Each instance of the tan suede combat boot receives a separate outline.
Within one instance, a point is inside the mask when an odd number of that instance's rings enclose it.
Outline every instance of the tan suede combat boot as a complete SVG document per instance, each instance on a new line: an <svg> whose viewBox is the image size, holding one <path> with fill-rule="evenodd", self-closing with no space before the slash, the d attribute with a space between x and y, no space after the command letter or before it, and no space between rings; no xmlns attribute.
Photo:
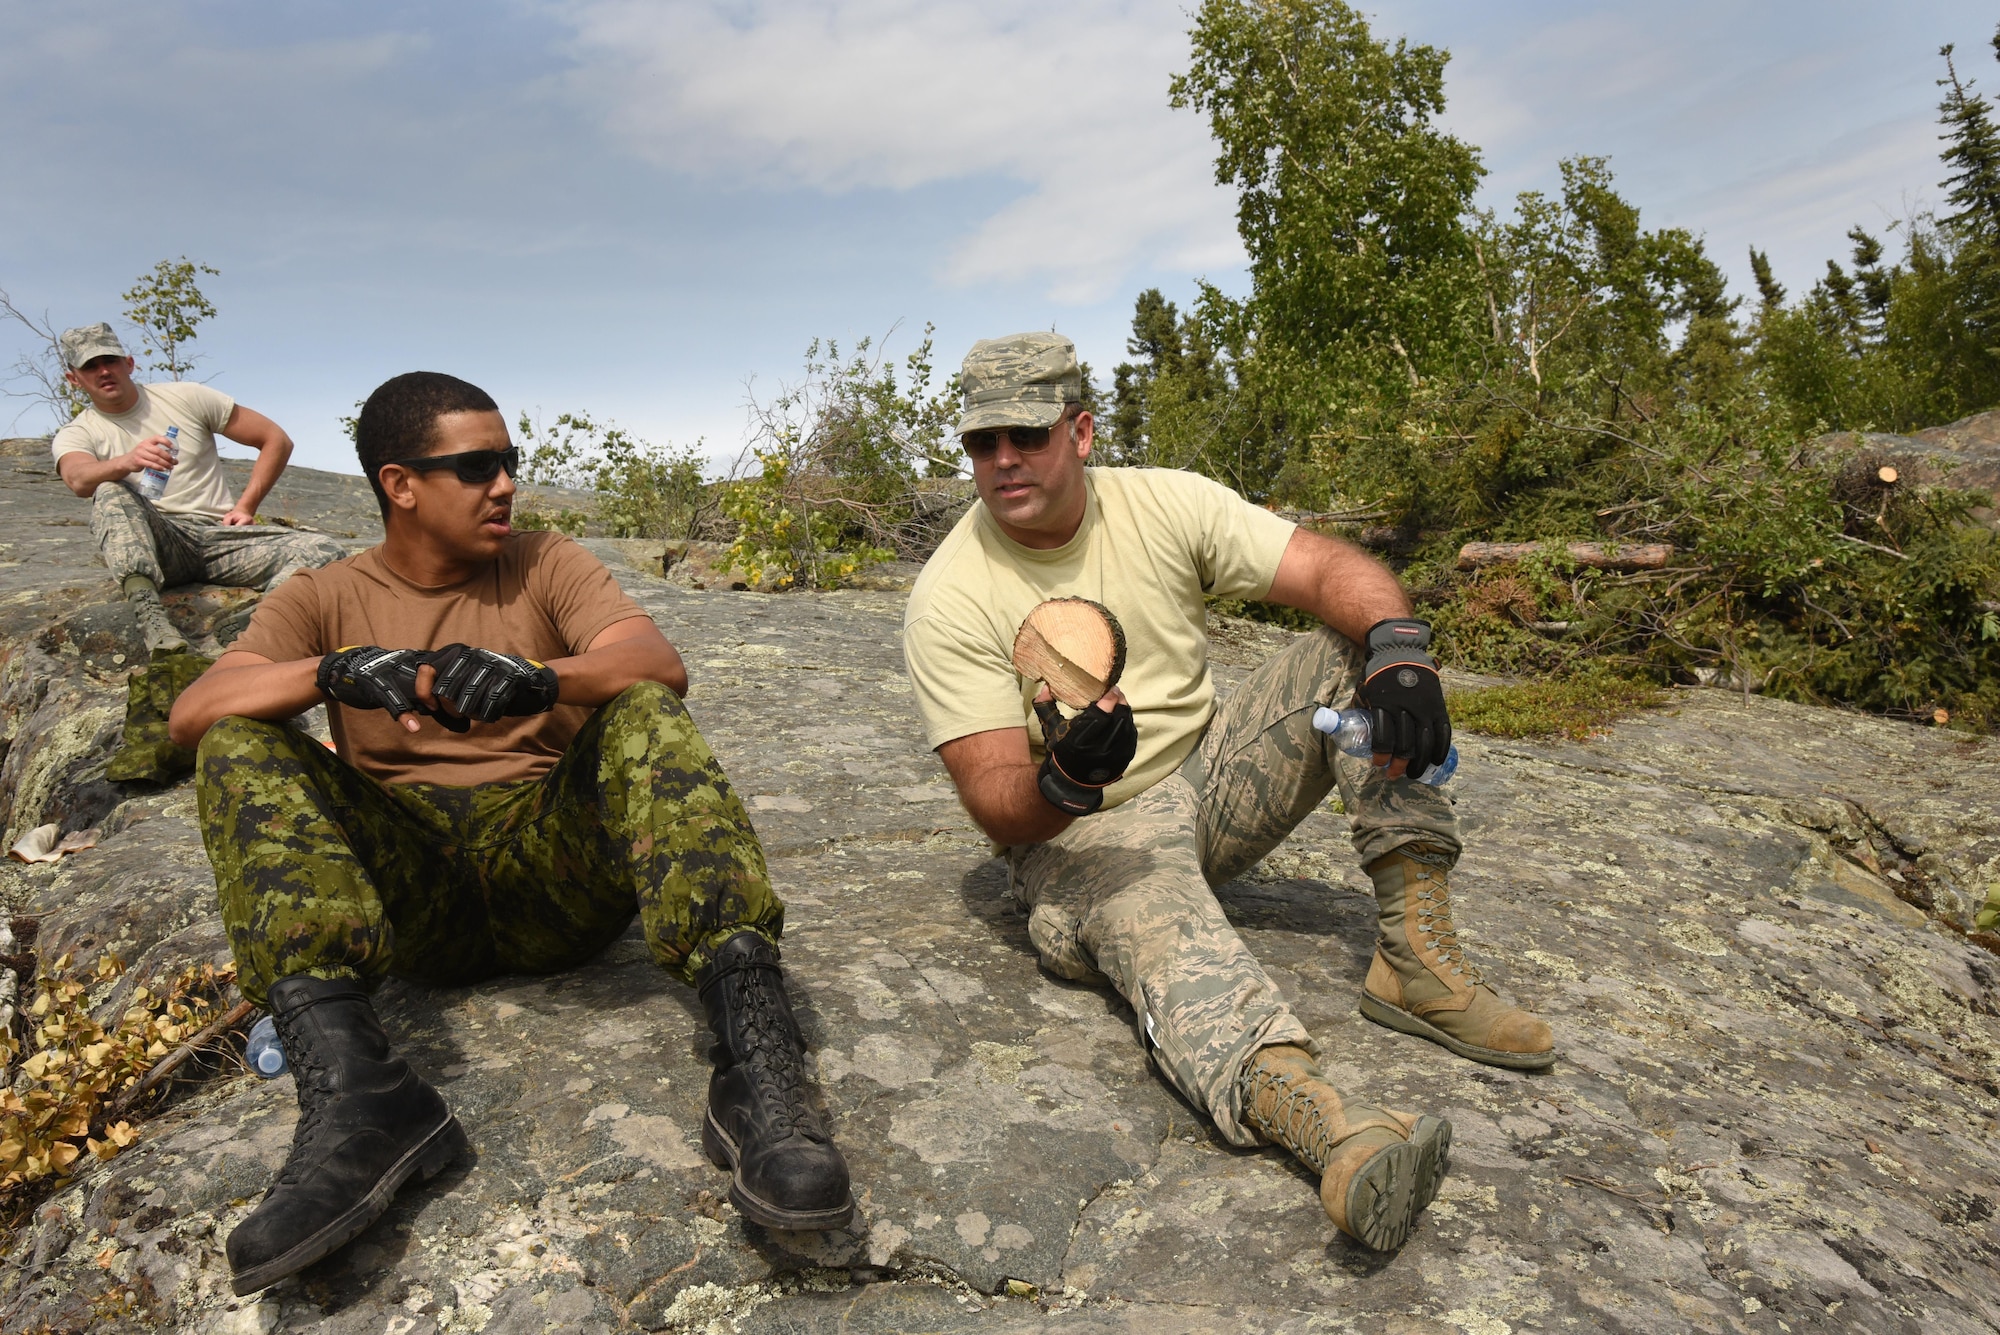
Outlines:
<svg viewBox="0 0 2000 1335"><path fill-rule="evenodd" d="M1455 936L1446 871L1395 852L1368 867L1378 897L1378 942L1360 1001L1361 1014L1382 1025L1431 1040L1470 1060L1512 1069L1541 1070L1555 1062L1551 1029L1541 1018L1501 1000L1466 959Z"/></svg>
<svg viewBox="0 0 2000 1335"><path fill-rule="evenodd" d="M1442 1118L1398 1113L1366 1105L1346 1104L1307 1051L1289 1044L1260 1048L1240 1078L1244 1122L1266 1138L1288 1150L1321 1176L1320 1197L1327 1215L1342 1232L1371 1249L1390 1252L1402 1246L1418 1214L1434 1199L1450 1161L1451 1126Z"/></svg>

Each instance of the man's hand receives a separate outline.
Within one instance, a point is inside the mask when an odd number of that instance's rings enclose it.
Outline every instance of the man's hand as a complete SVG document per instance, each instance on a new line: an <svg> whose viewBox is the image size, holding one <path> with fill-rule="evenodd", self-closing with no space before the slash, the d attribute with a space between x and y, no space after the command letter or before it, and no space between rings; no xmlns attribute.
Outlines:
<svg viewBox="0 0 2000 1335"><path fill-rule="evenodd" d="M1095 812L1102 805L1105 787L1122 777L1136 754L1138 739L1133 710L1117 690L1072 717L1064 718L1048 687L1044 686L1033 703L1043 730L1046 754L1036 780L1043 798L1068 816L1079 816Z"/></svg>
<svg viewBox="0 0 2000 1335"><path fill-rule="evenodd" d="M1375 765L1387 767L1391 779L1444 762L1451 744L1452 731L1436 664L1427 651L1432 637L1430 625L1415 617L1396 617L1377 622L1367 633L1365 645L1368 655L1361 684L1356 693L1357 703L1370 710Z"/></svg>
<svg viewBox="0 0 2000 1335"><path fill-rule="evenodd" d="M124 475L130 476L149 468L169 470L175 466L175 459L169 439L162 435L155 435L140 441L133 449L122 455L116 456L112 461L122 470Z"/></svg>
<svg viewBox="0 0 2000 1335"><path fill-rule="evenodd" d="M321 658L315 680L320 692L328 699L356 709L385 709L409 731L418 731L418 720L405 716L417 712L439 716L416 701L416 675L425 658L421 650L386 650L376 646L350 646ZM466 726L461 719L455 730L463 731ZM452 727L452 721L440 717L440 722Z"/></svg>
<svg viewBox="0 0 2000 1335"><path fill-rule="evenodd" d="M557 703L559 687L556 671L537 661L456 643L421 656L436 674L418 694L467 720L490 723L507 716L528 716L548 711ZM439 718L450 726L449 716L440 711Z"/></svg>
<svg viewBox="0 0 2000 1335"><path fill-rule="evenodd" d="M220 522L226 526L248 526L255 525L256 521L255 516L247 512L240 507L232 507L222 518Z"/></svg>

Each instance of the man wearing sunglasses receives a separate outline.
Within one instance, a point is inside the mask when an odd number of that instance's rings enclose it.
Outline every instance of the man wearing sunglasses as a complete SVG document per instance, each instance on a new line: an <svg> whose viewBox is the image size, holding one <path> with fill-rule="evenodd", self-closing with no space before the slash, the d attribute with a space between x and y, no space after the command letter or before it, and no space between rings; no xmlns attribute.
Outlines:
<svg viewBox="0 0 2000 1335"><path fill-rule="evenodd" d="M59 474L76 495L93 500L91 528L102 558L130 602L150 653L185 651L188 642L167 616L159 596L165 586L198 582L263 589L274 588L294 572L339 560L345 551L332 537L255 523L256 508L277 484L294 444L278 424L207 385L184 381L141 386L133 380L134 363L107 322L65 330L59 340L68 382L89 397L89 406L54 435L51 446ZM232 497L213 442L218 435L259 451L242 495ZM169 470L164 492L149 501L134 488L147 469Z"/></svg>
<svg viewBox="0 0 2000 1335"><path fill-rule="evenodd" d="M560 534L511 530L518 455L493 399L461 379L423 371L393 378L370 395L358 420L357 449L384 515L385 541L353 558L299 576L264 600L241 639L173 707L174 740L196 746L201 823L244 996L270 1010L298 1085L301 1117L285 1170L227 1244L237 1294L253 1292L323 1257L368 1227L410 1175L432 1176L462 1148L463 1134L441 1095L391 1051L368 994L387 975L458 986L502 973L561 971L585 963L639 916L655 960L697 987L718 1042L702 1138L712 1160L734 1172L729 1197L745 1216L772 1229L828 1229L846 1224L853 1210L847 1170L802 1088L803 1052L778 965L783 913L744 807L680 701L688 680L680 655L592 555ZM337 755L287 722L325 700Z"/></svg>
<svg viewBox="0 0 2000 1335"><path fill-rule="evenodd" d="M1094 431L1071 341L1050 332L978 342L962 365L964 411L958 427L980 498L928 562L906 609L904 651L926 729L970 814L1004 851L1042 963L1063 978L1111 984L1133 1005L1140 1034L1169 1080L1235 1144L1280 1143L1320 1174L1322 1206L1342 1232L1379 1251L1399 1247L1446 1170L1451 1130L1445 1121L1346 1101L1316 1064L1311 1037L1223 915L1210 889L1250 869L1337 787L1378 898L1379 944L1363 990L1363 1014L1479 1062L1536 1070L1554 1061L1549 1027L1481 984L1454 936L1445 881L1460 847L1450 799L1409 774L1445 759L1451 732L1428 635L1391 572L1359 548L1302 530L1195 474L1141 468L1087 469ZM1109 607L1126 633L1126 666L1117 688L1071 718L1013 669L1010 651L1019 623L1040 600L1074 594ZM1219 706L1207 666L1204 597L1264 599L1308 611L1326 624L1272 657ZM1344 756L1310 722L1317 707L1354 701L1372 710L1376 763Z"/></svg>

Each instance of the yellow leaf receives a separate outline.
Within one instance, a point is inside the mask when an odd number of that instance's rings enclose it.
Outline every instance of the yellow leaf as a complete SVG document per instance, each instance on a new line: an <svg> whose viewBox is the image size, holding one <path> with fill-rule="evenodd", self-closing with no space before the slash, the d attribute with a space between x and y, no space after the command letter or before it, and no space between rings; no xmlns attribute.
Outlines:
<svg viewBox="0 0 2000 1335"><path fill-rule="evenodd" d="M86 1141L87 1148L99 1161L107 1161L115 1157L119 1152L120 1147L108 1141L100 1141L93 1138Z"/></svg>
<svg viewBox="0 0 2000 1335"><path fill-rule="evenodd" d="M101 1067L112 1051L113 1045L108 1042L99 1042L88 1046L82 1050L82 1056L86 1063L92 1067Z"/></svg>
<svg viewBox="0 0 2000 1335"><path fill-rule="evenodd" d="M54 1134L64 1137L73 1137L86 1135L89 1129L89 1115L79 1113L63 1121L56 1130Z"/></svg>
<svg viewBox="0 0 2000 1335"><path fill-rule="evenodd" d="M45 1050L37 1053L24 1063L21 1069L31 1079L39 1080L44 1076L56 1055L52 1052Z"/></svg>
<svg viewBox="0 0 2000 1335"><path fill-rule="evenodd" d="M77 1146L66 1141L62 1141L50 1146L50 1159L59 1168L65 1168L79 1156L81 1151Z"/></svg>
<svg viewBox="0 0 2000 1335"><path fill-rule="evenodd" d="M106 1136L121 1148L129 1146L139 1137L139 1130L127 1121L121 1121L106 1129Z"/></svg>
<svg viewBox="0 0 2000 1335"><path fill-rule="evenodd" d="M51 1001L50 993L45 990L38 995L29 1012L36 1017L45 1016L48 1012Z"/></svg>
<svg viewBox="0 0 2000 1335"><path fill-rule="evenodd" d="M155 1059L166 1056L169 1050L166 1045L156 1040L147 1046L144 1054Z"/></svg>

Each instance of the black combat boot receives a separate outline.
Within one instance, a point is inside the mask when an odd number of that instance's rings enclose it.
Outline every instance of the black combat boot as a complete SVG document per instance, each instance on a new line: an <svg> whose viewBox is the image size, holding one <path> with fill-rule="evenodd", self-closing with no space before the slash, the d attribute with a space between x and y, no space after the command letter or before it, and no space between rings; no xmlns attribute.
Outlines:
<svg viewBox="0 0 2000 1335"><path fill-rule="evenodd" d="M769 1228L792 1230L835 1229L848 1224L854 1211L847 1167L808 1100L803 1079L802 1043L784 988L778 953L766 939L747 930L726 940L700 978L698 989L717 1040L702 1145L714 1165L734 1171L728 1199L748 1218Z"/></svg>
<svg viewBox="0 0 2000 1335"><path fill-rule="evenodd" d="M301 1112L288 1160L261 1204L226 1240L235 1294L248 1295L321 1259L361 1233L387 1209L398 1188L414 1173L431 1178L465 1147L463 1134L440 1094L393 1054L365 990L356 982L293 975L272 985L268 1005L296 1084Z"/></svg>

